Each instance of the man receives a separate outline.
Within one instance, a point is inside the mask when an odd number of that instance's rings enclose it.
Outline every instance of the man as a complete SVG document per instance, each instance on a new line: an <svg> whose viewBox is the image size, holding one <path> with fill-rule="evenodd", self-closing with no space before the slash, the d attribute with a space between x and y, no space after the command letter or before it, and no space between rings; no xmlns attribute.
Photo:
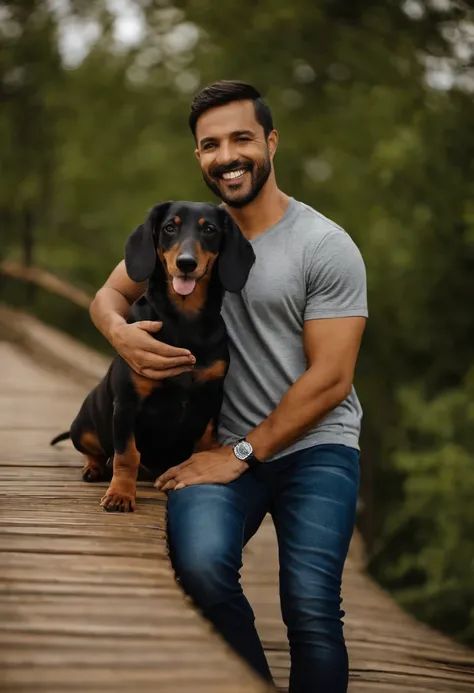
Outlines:
<svg viewBox="0 0 474 693"><path fill-rule="evenodd" d="M229 643L258 672L270 682L271 676L254 623L254 615L239 583L243 547L256 531L268 511L272 514L279 542L281 606L291 649L290 693L342 693L347 690L348 663L343 634L340 592L342 571L354 526L358 486L358 440L362 412L352 384L355 366L367 315L365 267L358 249L344 230L309 207L285 195L277 186L273 164L279 138L268 107L254 87L240 82L218 82L200 92L193 101L189 122L196 141L196 153L206 185L220 198L254 248L257 259L242 293L225 295L223 314L229 332L231 363L226 382L218 435L221 447L194 455L187 462L164 473L156 485L168 492L168 523L171 558L181 585ZM95 297L91 307L92 320L122 356L139 373L158 380L193 369L193 354L161 343L147 334L159 331L161 323L125 323L131 305L147 287L130 281L121 262Z"/></svg>

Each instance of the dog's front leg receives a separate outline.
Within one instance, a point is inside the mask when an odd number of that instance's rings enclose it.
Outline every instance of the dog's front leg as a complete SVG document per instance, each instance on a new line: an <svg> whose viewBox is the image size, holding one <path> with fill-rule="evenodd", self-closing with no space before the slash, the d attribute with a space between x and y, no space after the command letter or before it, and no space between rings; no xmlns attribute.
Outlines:
<svg viewBox="0 0 474 693"><path fill-rule="evenodd" d="M215 421L211 419L208 423L203 435L194 445L194 453L212 450L220 447L219 443L217 439L216 429L216 425Z"/></svg>
<svg viewBox="0 0 474 693"><path fill-rule="evenodd" d="M123 400L117 399L114 404L113 425L114 448L113 477L109 487L101 501L101 506L108 511L118 511L125 512L134 511L136 507L136 486L138 470L140 462L140 454L136 447L134 434L136 418L139 404L133 400Z"/></svg>

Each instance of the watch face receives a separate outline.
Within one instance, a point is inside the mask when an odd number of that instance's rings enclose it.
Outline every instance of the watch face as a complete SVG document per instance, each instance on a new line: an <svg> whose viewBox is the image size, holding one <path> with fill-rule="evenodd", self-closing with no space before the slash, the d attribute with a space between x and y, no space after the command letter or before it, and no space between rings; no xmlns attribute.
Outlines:
<svg viewBox="0 0 474 693"><path fill-rule="evenodd" d="M250 443L246 441L241 441L234 446L234 453L238 459L243 461L253 453L253 449Z"/></svg>

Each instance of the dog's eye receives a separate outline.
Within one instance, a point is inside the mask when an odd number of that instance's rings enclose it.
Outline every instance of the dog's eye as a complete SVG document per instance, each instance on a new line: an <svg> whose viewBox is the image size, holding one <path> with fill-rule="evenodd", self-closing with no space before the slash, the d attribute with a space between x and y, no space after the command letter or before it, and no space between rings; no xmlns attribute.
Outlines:
<svg viewBox="0 0 474 693"><path fill-rule="evenodd" d="M176 228L173 223L168 223L163 227L163 231L168 234L174 234L176 230Z"/></svg>
<svg viewBox="0 0 474 693"><path fill-rule="evenodd" d="M217 230L214 226L210 224L206 224L203 229L203 234L206 236L210 236L214 234Z"/></svg>

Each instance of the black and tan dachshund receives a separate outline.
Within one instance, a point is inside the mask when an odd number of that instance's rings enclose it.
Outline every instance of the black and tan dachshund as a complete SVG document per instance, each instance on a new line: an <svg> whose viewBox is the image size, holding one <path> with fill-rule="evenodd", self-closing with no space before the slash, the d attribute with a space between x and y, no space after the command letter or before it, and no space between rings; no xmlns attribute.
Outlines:
<svg viewBox="0 0 474 693"><path fill-rule="evenodd" d="M82 476L85 481L110 480L110 464L113 459L113 476L109 487L101 502L104 509L128 512L135 509L136 485L139 467L146 470L149 479L155 479L165 470L188 459L194 451L211 446L222 401L223 383L229 364L227 334L221 312L224 291L237 292L244 287L255 258L252 247L225 209L214 205L190 202L168 202L155 205L144 223L136 228L126 241L125 262L128 275L135 282L149 281L147 291L132 307L130 322L145 320L162 321L163 326L156 338L170 345L189 349L196 359L193 371L159 381L137 375L120 356L115 357L103 379L86 398L68 433L55 437L51 445L70 437L74 445L86 458Z"/></svg>

